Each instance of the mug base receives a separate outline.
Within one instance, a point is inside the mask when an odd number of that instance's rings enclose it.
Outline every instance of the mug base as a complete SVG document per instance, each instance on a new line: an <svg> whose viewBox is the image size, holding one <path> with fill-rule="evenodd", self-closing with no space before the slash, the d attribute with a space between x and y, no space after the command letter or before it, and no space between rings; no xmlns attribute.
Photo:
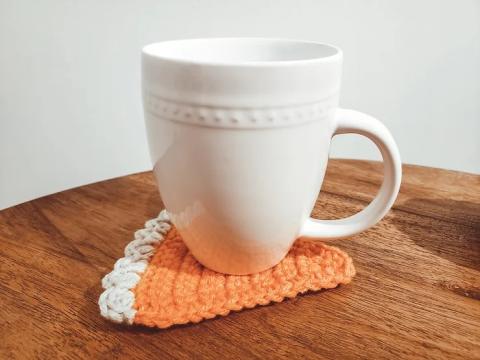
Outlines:
<svg viewBox="0 0 480 360"><path fill-rule="evenodd" d="M287 253L279 255L272 257L268 263L258 263L240 264L231 259L227 262L222 262L220 263L216 262L212 263L212 262L205 259L201 259L192 253L196 260L205 267L213 271L224 274L231 275L249 275L262 272L271 268L275 266L282 261L288 252Z"/></svg>

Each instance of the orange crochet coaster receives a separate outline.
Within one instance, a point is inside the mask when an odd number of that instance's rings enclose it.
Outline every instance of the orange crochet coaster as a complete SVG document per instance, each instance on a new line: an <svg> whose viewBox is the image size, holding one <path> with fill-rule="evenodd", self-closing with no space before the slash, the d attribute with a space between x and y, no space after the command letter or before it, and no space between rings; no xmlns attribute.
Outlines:
<svg viewBox="0 0 480 360"><path fill-rule="evenodd" d="M208 269L199 264L185 246L178 232L170 223L166 212L162 211L158 217L147 222L144 229L135 232L135 239L125 248L125 256L117 261L112 272L105 276L101 283L105 290L99 298L100 314L111 321L165 328L176 324L195 323L220 315L226 315L230 312L281 301L305 292L333 288L341 284L348 284L356 273L351 258L344 252L337 248L315 241L300 239L296 241L286 257L275 267L257 274L241 276L221 274Z"/></svg>

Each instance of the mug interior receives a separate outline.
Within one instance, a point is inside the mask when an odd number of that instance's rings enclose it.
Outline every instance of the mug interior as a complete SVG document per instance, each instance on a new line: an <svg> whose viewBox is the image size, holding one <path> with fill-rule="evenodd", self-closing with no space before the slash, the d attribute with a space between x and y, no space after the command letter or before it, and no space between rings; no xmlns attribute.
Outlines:
<svg viewBox="0 0 480 360"><path fill-rule="evenodd" d="M278 39L252 38L208 38L206 39L197 39L175 40L151 44L144 47L143 52L149 55L167 60L205 64L241 65L284 64L315 61L327 59L340 54L340 50L333 46L315 42Z"/></svg>

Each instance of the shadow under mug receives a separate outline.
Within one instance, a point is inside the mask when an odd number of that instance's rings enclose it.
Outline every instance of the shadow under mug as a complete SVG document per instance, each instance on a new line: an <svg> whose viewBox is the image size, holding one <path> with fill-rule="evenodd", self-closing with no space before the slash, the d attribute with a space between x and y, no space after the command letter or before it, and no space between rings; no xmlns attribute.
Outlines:
<svg viewBox="0 0 480 360"><path fill-rule="evenodd" d="M342 63L342 51L334 46L314 42L255 38L220 38L168 41L145 46L142 55L142 89L149 148L160 193L172 221L195 258L205 266L219 272L234 274L247 274L261 271L280 263L297 237L327 239L350 236L374 225L388 212L398 193L401 180L401 162L397 147L390 133L382 123L372 117L356 111L338 108ZM362 211L347 218L327 221L309 218L323 181L332 136L345 133L356 133L366 136L374 142L382 154L384 165L384 181L375 199Z"/></svg>

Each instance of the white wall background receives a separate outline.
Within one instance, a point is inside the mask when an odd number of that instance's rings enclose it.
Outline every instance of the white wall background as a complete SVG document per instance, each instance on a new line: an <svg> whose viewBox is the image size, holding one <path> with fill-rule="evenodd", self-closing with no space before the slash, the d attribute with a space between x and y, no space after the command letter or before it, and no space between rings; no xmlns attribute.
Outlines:
<svg viewBox="0 0 480 360"><path fill-rule="evenodd" d="M139 77L139 55L142 45L160 40L195 37L240 36L283 37L315 40L337 44L344 50L345 62L341 105L375 115L388 126L397 140L404 162L480 173L480 0L440 1L307 0L177 1L147 0L137 1L99 0L0 0L0 209L34 198L73 187L150 168L140 100ZM334 156L379 159L374 146L360 137L347 136L335 139L332 151Z"/></svg>

